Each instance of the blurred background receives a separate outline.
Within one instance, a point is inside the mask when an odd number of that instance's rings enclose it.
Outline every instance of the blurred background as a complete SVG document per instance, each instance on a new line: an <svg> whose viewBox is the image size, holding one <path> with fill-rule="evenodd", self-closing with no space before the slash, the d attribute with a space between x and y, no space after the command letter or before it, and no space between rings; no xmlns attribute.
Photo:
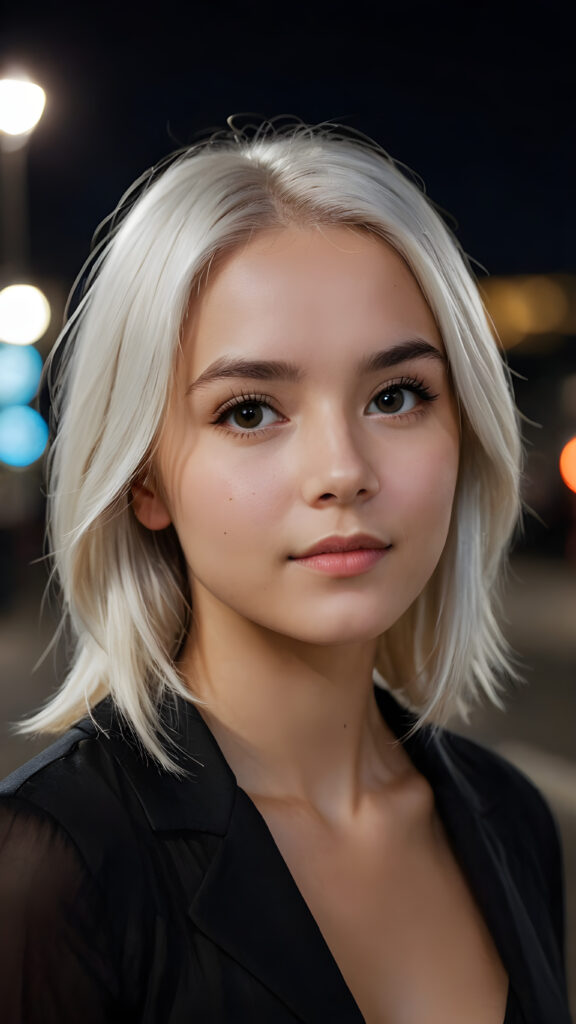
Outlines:
<svg viewBox="0 0 576 1024"><path fill-rule="evenodd" d="M366 133L419 175L470 257L514 374L517 401L523 415L527 455L524 495L529 511L517 539L505 599L506 630L517 655L524 682L506 685L505 710L479 708L468 724L454 720L453 727L502 752L535 780L556 813L564 844L568 916L568 955L572 1004L576 1005L576 254L575 156L576 69L569 5L554 3L436 5L421 2L373 5L361 0L351 6L337 2L276 8L259 3L163 4L147 13L130 5L50 8L28 3L5 12L0 43L0 212L2 220L0 274L0 774L4 775L47 742L15 738L8 725L43 701L61 678L66 654L52 652L33 670L54 632L56 610L49 600L39 612L48 573L42 561L43 531L42 457L47 431L34 403L38 374L61 325L67 293L88 252L92 232L136 176L173 149L196 140L208 128L220 129L231 114L248 114L247 121L289 113L310 122L334 120Z"/></svg>

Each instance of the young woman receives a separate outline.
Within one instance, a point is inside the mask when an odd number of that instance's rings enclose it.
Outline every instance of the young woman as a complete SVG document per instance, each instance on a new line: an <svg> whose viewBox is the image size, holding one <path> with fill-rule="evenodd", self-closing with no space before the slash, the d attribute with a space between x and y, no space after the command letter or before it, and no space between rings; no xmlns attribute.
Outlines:
<svg viewBox="0 0 576 1024"><path fill-rule="evenodd" d="M64 685L28 727L65 735L2 784L0 807L1 944L0 995L4 1022L68 1022L389 1024L568 1024L564 966L562 861L555 820L535 787L505 760L445 727L450 714L467 712L482 694L495 702L507 653L495 617L496 587L518 511L519 433L507 376L466 262L440 218L418 189L378 147L328 128L231 133L181 153L124 197L95 259L84 296L56 348L51 375L50 540L76 650Z"/></svg>

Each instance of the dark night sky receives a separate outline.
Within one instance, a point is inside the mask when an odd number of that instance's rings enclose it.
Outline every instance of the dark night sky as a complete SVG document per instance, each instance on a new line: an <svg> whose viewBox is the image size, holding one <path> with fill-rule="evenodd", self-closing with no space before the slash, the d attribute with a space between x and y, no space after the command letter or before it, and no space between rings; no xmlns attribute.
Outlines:
<svg viewBox="0 0 576 1024"><path fill-rule="evenodd" d="M420 173L432 198L452 214L464 249L493 273L575 270L575 134L576 64L568 4L459 4L369 4L263 6L254 3L189 5L178 15L173 4L158 4L147 13L130 5L58 7L58 13L30 4L16 8L6 17L0 47L4 72L16 60L47 89L49 105L30 146L32 261L36 273L62 275L69 283L86 255L92 232L132 180L150 164L208 127L222 128L228 115L246 110L268 116L290 113L309 121L338 120L370 134L393 155Z"/></svg>
<svg viewBox="0 0 576 1024"><path fill-rule="evenodd" d="M421 176L432 199L446 212L465 251L491 274L576 271L576 48L572 26L574 4L524 0L520 2L377 2L286 4L250 0L222 3L157 1L153 7L116 3L57 5L14 3L0 26L0 74L18 63L48 91L47 109L30 142L31 269L41 285L57 282L60 303L88 254L92 233L133 180L154 162L210 129L224 129L227 116L245 111L266 117L289 113L309 122L338 121L369 135ZM548 508L536 508L550 526L536 541L560 552L572 509L554 466L561 444L576 427L559 418L562 379L576 372L576 346L567 338L544 349L511 353L518 405L541 429L525 426L531 452L548 470Z"/></svg>

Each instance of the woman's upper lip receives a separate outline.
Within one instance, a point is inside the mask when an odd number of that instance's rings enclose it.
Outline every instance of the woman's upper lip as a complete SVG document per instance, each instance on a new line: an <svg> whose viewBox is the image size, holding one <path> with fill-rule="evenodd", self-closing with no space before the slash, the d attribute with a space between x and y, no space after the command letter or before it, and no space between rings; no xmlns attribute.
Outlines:
<svg viewBox="0 0 576 1024"><path fill-rule="evenodd" d="M309 557L320 554L327 553L336 553L364 549L387 549L390 545L378 538L365 534L355 534L348 536L331 536L323 539L297 555L289 556L294 559Z"/></svg>

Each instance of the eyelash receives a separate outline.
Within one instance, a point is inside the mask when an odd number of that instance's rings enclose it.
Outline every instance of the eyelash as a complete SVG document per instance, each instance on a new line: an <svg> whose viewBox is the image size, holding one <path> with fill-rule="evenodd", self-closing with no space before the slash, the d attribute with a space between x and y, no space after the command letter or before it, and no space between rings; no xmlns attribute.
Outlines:
<svg viewBox="0 0 576 1024"><path fill-rule="evenodd" d="M380 387L374 394L368 404L370 404L383 393L404 390L409 391L416 395L422 403L429 403L434 401L440 396L436 393L433 393L431 387L418 378L405 376L390 382L384 387ZM422 409L414 409L407 412L400 412L396 414L390 414L387 418L393 419L395 415L404 417L422 412Z"/></svg>
<svg viewBox="0 0 576 1024"><path fill-rule="evenodd" d="M222 406L217 410L212 421L215 425L229 434L242 438L248 438L253 435L262 434L262 432L268 429L267 427L249 430L233 429L225 425L224 421L233 410L243 405L250 404L265 406L275 412L277 412L270 396L262 394L250 393L243 393L235 394Z"/></svg>
<svg viewBox="0 0 576 1024"><path fill-rule="evenodd" d="M243 438L261 434L269 429L269 427L254 428L249 430L233 429L225 425L225 420L234 409L245 404L263 405L277 413L271 397L265 394L249 393L242 392L234 395L222 406L217 410L212 421L216 426L230 434ZM434 401L440 396L432 392L431 388L421 380L413 377L403 377L388 383L385 387L377 390L368 403L369 406L379 395L397 390L405 390L417 395L421 402L426 403ZM420 414L423 409L416 409L389 415L382 413L385 418L392 419L399 417L406 418L410 416Z"/></svg>

